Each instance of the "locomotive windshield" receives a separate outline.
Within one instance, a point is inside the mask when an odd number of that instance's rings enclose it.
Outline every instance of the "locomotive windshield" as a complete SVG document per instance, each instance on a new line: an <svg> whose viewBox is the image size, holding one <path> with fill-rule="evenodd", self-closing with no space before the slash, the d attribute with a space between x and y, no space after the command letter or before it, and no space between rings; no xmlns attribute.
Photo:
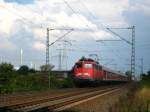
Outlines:
<svg viewBox="0 0 150 112"><path fill-rule="evenodd" d="M92 64L85 64L85 68L92 68Z"/></svg>
<svg viewBox="0 0 150 112"><path fill-rule="evenodd" d="M82 63L76 63L75 67L77 68L81 68L82 67Z"/></svg>

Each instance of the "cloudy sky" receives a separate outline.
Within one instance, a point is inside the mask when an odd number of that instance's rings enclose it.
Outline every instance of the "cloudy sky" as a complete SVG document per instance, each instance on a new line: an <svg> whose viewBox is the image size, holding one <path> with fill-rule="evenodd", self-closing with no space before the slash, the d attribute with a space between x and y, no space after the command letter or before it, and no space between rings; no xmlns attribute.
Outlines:
<svg viewBox="0 0 150 112"><path fill-rule="evenodd" d="M62 69L70 69L73 65L81 56L91 57L88 55L93 54L97 54L99 58L100 63L113 69L119 70L124 72L130 68L130 64L131 46L123 41L100 42L96 42L96 40L108 40L120 39L105 28L113 27L126 28L135 25L136 45L136 73L140 73L141 69L140 70L141 63L140 59L143 58L144 62L144 71L147 71L150 67L150 27L150 0L118 0L120 1L112 0L0 0L0 62L5 61L10 62L16 66L20 66L20 49L23 48L23 64L30 66L36 65L37 69L41 65L45 63L45 50L46 32L46 28L52 28L57 29L50 32L50 43L55 41L58 38L68 32L68 30L57 30L58 28L65 29L73 28L74 30L66 36L61 40L50 47L50 63L55 64L55 69L59 69L59 55L61 51L62 57ZM127 29L118 30L114 29L113 31L131 42L131 30ZM92 58L96 58L93 55Z"/></svg>

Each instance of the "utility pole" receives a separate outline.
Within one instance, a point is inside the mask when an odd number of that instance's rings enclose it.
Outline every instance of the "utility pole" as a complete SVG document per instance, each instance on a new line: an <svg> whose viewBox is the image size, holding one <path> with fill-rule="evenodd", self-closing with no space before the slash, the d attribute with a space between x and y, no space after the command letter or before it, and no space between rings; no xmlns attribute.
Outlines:
<svg viewBox="0 0 150 112"><path fill-rule="evenodd" d="M47 33L46 46L46 65L49 65L49 28L47 28Z"/></svg>
<svg viewBox="0 0 150 112"><path fill-rule="evenodd" d="M58 62L59 64L58 68L61 72L62 68L62 57L61 53L62 55L61 50L60 48L59 53L58 58L59 56L58 60L60 61Z"/></svg>
<svg viewBox="0 0 150 112"><path fill-rule="evenodd" d="M50 66L50 60L49 60L49 47L51 46L58 41L74 30L73 29L54 29L54 28L47 28L47 37L46 37L46 65L47 67ZM66 33L57 39L54 42L51 43L49 43L49 31L52 31L52 30L70 30ZM48 72L49 88L50 88L50 71L47 71ZM47 65L49 65L47 66Z"/></svg>
<svg viewBox="0 0 150 112"><path fill-rule="evenodd" d="M132 44L131 57L131 73L134 79L135 79L135 26L133 26L130 28L132 31Z"/></svg>
<svg viewBox="0 0 150 112"><path fill-rule="evenodd" d="M143 58L139 59L141 60L141 76L143 73Z"/></svg>
<svg viewBox="0 0 150 112"><path fill-rule="evenodd" d="M67 70L67 56L68 58L67 53L67 48L66 50L67 46L68 45L72 46L72 45L71 41L75 41L73 40L65 40L67 39L59 41L62 43L59 44L60 48L61 49L56 49L59 51L58 58L58 62L59 66L58 64L58 70L62 71L60 70L64 69L62 70Z"/></svg>
<svg viewBox="0 0 150 112"><path fill-rule="evenodd" d="M47 33L46 46L46 65L50 64L49 57L49 47L56 43L56 42L60 40L68 34L72 32L74 29L59 29L47 28ZM51 30L69 30L69 31L61 36L53 42L51 43L49 43L49 31L53 31Z"/></svg>
<svg viewBox="0 0 150 112"><path fill-rule="evenodd" d="M46 46L46 67L47 67L50 65L49 60L49 33L50 29L48 27L47 29L47 33ZM49 89L51 84L50 83L50 71L46 71L48 72L48 85ZM46 68L48 69L50 68Z"/></svg>
<svg viewBox="0 0 150 112"><path fill-rule="evenodd" d="M141 60L141 74L143 74L143 57Z"/></svg>
<svg viewBox="0 0 150 112"><path fill-rule="evenodd" d="M22 66L23 62L23 51L21 47L20 54L20 66Z"/></svg>
<svg viewBox="0 0 150 112"><path fill-rule="evenodd" d="M140 61L141 61L141 65L139 66L141 70L140 77L140 79L142 79L143 71L143 58L141 58Z"/></svg>
<svg viewBox="0 0 150 112"><path fill-rule="evenodd" d="M132 27L122 28L107 28L108 32L109 31L118 37L122 40L126 42L127 44L131 45L131 74L133 79L135 79L135 26L130 26ZM131 42L127 40L118 34L111 30L112 29L131 29L132 31L132 41Z"/></svg>
<svg viewBox="0 0 150 112"><path fill-rule="evenodd" d="M31 60L30 64L30 68L33 69L33 62Z"/></svg>

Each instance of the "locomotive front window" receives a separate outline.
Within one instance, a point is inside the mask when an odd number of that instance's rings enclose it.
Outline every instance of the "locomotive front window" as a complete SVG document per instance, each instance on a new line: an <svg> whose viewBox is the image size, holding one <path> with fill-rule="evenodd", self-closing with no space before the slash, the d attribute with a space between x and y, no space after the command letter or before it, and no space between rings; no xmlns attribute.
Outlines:
<svg viewBox="0 0 150 112"><path fill-rule="evenodd" d="M85 64L85 68L92 68L92 64Z"/></svg>
<svg viewBox="0 0 150 112"><path fill-rule="evenodd" d="M76 68L81 68L82 67L82 63L77 63L76 66Z"/></svg>

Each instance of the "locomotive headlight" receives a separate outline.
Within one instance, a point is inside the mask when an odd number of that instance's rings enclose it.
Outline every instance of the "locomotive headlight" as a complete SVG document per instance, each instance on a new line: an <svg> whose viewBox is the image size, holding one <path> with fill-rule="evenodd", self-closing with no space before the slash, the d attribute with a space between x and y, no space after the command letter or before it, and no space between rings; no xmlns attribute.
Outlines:
<svg viewBox="0 0 150 112"><path fill-rule="evenodd" d="M78 73L77 76L82 75L81 73Z"/></svg>
<svg viewBox="0 0 150 112"><path fill-rule="evenodd" d="M87 73L83 73L83 75L90 75Z"/></svg>

